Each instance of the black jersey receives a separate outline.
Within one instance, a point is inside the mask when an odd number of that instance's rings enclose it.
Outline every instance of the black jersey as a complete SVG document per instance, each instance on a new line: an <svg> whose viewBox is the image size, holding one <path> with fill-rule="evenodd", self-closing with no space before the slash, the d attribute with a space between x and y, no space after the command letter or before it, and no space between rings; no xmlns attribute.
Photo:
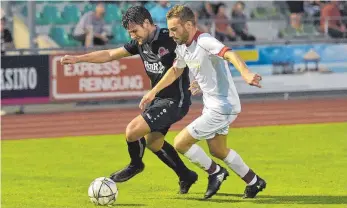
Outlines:
<svg viewBox="0 0 347 208"><path fill-rule="evenodd" d="M160 81L167 71L171 68L176 57L175 48L176 50L176 44L174 40L170 37L168 29L161 29L157 27L153 40L151 42L140 45L136 40L132 40L128 43L123 46L130 54L134 55L139 54L144 64L146 72L151 81L151 86L153 87ZM185 104L190 104L190 98L191 94L188 89L190 84L189 79L189 71L187 67L181 76L173 83L159 92L156 97L160 98L164 98L171 99L179 103L179 107Z"/></svg>

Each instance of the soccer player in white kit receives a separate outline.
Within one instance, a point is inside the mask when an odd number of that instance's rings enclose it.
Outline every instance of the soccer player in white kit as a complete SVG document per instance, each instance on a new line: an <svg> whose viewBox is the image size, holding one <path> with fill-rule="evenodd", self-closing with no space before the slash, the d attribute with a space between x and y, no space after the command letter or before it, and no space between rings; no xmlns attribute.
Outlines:
<svg viewBox="0 0 347 208"><path fill-rule="evenodd" d="M204 169L209 175L208 186L204 198L209 198L216 194L223 182L229 174L227 170L213 161L196 142L206 139L211 155L224 161L227 166L231 169L245 181L247 185L244 194L244 198L253 198L266 187L266 182L252 171L243 161L239 154L233 150L227 147L227 137L229 126L237 117L241 110L241 104L227 62L231 62L240 73L247 83L254 86L260 87L261 76L251 72L237 54L209 34L200 32L197 30L193 12L190 8L180 5L175 5L167 14L167 18L170 35L175 40L178 45L176 49L176 59L172 68L168 70L166 74L156 86L144 96L140 103L140 108L144 108L144 106L152 101L157 93L175 81L182 73L186 65L193 75L199 86L203 94L203 99L204 107L202 115L195 120L180 132L176 137L174 141L174 145L175 149L186 157L192 162Z"/></svg>

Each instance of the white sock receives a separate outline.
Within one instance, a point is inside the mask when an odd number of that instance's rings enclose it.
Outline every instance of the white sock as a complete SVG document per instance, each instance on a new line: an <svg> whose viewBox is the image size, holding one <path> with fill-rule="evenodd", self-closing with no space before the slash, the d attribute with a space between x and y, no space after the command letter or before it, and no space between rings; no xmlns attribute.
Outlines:
<svg viewBox="0 0 347 208"><path fill-rule="evenodd" d="M247 184L249 186L254 185L257 181L257 176L255 175L251 182Z"/></svg>
<svg viewBox="0 0 347 208"><path fill-rule="evenodd" d="M206 171L210 168L212 163L212 159L209 157L207 155L201 147L195 144L194 143L191 147L184 155L186 157L193 163L204 169Z"/></svg>
<svg viewBox="0 0 347 208"><path fill-rule="evenodd" d="M229 153L225 159L223 160L230 169L231 169L236 173L242 178L247 174L250 169L249 168L243 161L239 154L233 150L231 148L229 152Z"/></svg>

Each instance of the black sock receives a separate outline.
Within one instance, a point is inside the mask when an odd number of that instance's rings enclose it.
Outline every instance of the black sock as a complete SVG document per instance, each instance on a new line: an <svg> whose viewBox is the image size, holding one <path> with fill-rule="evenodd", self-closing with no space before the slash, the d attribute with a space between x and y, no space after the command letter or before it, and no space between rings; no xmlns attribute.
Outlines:
<svg viewBox="0 0 347 208"><path fill-rule="evenodd" d="M142 160L146 146L146 142L145 138L141 138L140 140L133 142L127 142L128 147L128 151L131 159L131 164L134 165L140 165L142 162Z"/></svg>
<svg viewBox="0 0 347 208"><path fill-rule="evenodd" d="M179 156L173 146L168 143L165 140L162 149L156 152L154 152L159 158L161 160L168 166L174 170L179 177L180 178L184 179L186 177L190 170L187 168Z"/></svg>

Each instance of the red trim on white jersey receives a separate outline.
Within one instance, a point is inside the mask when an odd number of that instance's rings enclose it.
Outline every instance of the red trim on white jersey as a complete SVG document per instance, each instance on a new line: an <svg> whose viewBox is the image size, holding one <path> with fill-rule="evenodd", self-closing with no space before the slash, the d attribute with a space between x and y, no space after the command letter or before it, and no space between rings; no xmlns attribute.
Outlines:
<svg viewBox="0 0 347 208"><path fill-rule="evenodd" d="M194 36L193 35L193 39L188 43L186 45L188 48L192 43L192 42L197 40L200 35L203 34L201 31L197 30Z"/></svg>
<svg viewBox="0 0 347 208"><path fill-rule="evenodd" d="M224 55L228 50L232 50L228 47L226 46L225 45L217 55L221 57L224 57Z"/></svg>

